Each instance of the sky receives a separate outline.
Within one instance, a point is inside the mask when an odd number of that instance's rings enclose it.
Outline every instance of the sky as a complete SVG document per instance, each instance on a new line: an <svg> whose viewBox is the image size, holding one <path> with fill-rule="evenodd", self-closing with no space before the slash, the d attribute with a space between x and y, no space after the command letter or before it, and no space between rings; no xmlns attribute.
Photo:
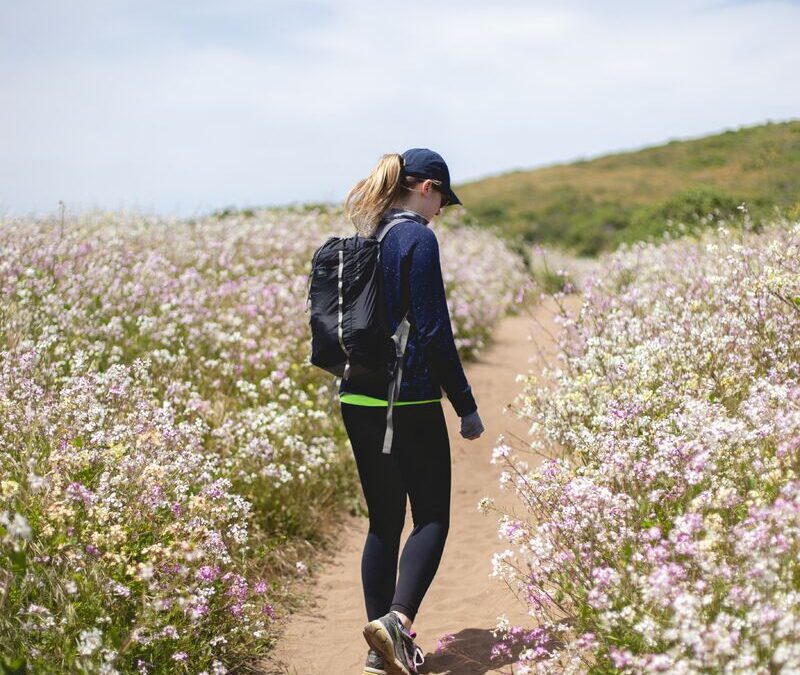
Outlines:
<svg viewBox="0 0 800 675"><path fill-rule="evenodd" d="M516 169L531 168L774 121L800 118L800 39L800 3L796 0L547 1L481 0L383 2L368 0L0 0L0 214L52 214L62 199L68 210L135 209L147 213L194 215L221 208L341 201L355 182L367 175L383 153L428 146L444 156L455 184Z"/></svg>

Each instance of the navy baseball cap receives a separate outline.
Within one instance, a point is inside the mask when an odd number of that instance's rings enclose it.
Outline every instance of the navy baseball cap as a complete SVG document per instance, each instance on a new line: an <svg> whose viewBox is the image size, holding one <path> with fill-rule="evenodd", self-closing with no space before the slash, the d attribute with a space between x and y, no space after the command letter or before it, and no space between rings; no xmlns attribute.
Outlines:
<svg viewBox="0 0 800 675"><path fill-rule="evenodd" d="M448 204L462 204L451 188L449 170L441 155L427 148L412 148L402 153L403 165L403 173L417 178L438 180L442 183L443 193L448 197Z"/></svg>

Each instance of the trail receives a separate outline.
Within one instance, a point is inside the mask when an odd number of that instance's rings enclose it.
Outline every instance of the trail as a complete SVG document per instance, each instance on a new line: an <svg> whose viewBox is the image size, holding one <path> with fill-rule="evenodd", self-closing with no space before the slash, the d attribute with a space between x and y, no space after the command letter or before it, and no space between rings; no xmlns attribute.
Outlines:
<svg viewBox="0 0 800 675"><path fill-rule="evenodd" d="M517 316L503 319L494 333L492 346L485 349L477 361L464 364L486 431L476 441L467 441L459 435L460 422L447 399L443 400L451 447L452 471L451 523L439 570L422 603L413 628L426 658L421 673L460 675L489 673L509 664L490 660L489 653L497 617L504 613L512 623L532 625L524 607L500 581L490 577L492 554L507 548L497 535L497 513L481 514L476 507L481 496L493 497L499 506L513 507L513 496L498 487L502 466L490 464L491 452L500 434L526 439L529 425L510 410L503 412L523 386L515 378L529 369L538 374L545 364L553 365L556 348L553 340L561 327L553 321L557 308L550 297ZM349 518L341 534L338 554L319 571L315 582L308 588L310 603L288 619L284 632L264 672L273 675L361 675L367 647L360 631L367 621L360 578L360 560L368 525L366 517ZM448 633L456 638L447 650L435 654L437 639ZM580 307L580 296L569 296L563 302L572 314ZM401 541L401 548L413 526L408 505L406 522Z"/></svg>

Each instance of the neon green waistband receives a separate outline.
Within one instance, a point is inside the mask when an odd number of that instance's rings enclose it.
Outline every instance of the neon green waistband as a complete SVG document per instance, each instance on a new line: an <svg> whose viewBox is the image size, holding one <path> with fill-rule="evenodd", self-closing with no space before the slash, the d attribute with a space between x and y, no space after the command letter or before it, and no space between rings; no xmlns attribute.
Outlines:
<svg viewBox="0 0 800 675"><path fill-rule="evenodd" d="M348 393L342 393L339 397L340 402L350 404L366 406L381 407L379 406L388 407L388 401L360 394ZM393 404L397 406L428 403L441 401L441 398L435 399L416 401L397 401Z"/></svg>

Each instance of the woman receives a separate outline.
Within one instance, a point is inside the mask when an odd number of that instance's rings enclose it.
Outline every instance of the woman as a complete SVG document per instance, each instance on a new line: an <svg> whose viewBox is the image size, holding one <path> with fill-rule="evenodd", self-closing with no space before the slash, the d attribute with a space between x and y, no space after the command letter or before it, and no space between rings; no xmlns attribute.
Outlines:
<svg viewBox="0 0 800 675"><path fill-rule="evenodd" d="M381 251L386 317L392 334L408 309L411 326L404 359L400 389L393 413L394 437L391 455L381 452L386 426L386 383L343 379L339 391L343 420L352 446L369 513L369 530L362 555L361 574L368 621L362 633L370 646L364 674L411 675L424 660L411 627L422 600L438 568L449 527L451 478L449 440L441 402L442 388L461 419L461 436L476 440L484 430L454 342L441 271L437 238L427 224L448 204L461 204L451 187L448 167L440 155L428 149L415 148L401 154L385 154L369 176L356 184L345 199L345 211L361 235L371 236L389 221L397 221L382 240ZM404 526L407 494L410 500L414 526L400 557L397 578L400 537Z"/></svg>

